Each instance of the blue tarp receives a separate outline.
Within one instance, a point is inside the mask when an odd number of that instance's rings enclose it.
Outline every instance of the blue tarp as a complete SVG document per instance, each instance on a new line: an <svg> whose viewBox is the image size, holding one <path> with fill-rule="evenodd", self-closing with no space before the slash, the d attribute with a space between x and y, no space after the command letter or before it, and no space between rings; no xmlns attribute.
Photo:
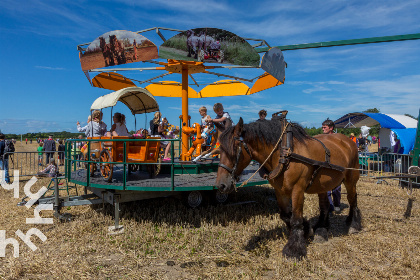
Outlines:
<svg viewBox="0 0 420 280"><path fill-rule="evenodd" d="M379 113L363 113L366 115L377 121L381 126L382 128L397 129L405 129L406 127L399 122L392 118L387 115Z"/></svg>
<svg viewBox="0 0 420 280"><path fill-rule="evenodd" d="M393 132L397 135L400 140L400 143L401 145L404 149L403 154L408 154L414 147L416 135L416 129L414 128L409 128L405 129L392 129Z"/></svg>
<svg viewBox="0 0 420 280"><path fill-rule="evenodd" d="M395 129L400 129L417 127L417 122L409 117L402 115L394 115L378 113L349 113L338 119L334 122L337 128L354 127L359 127L366 126L371 127L379 124L382 128ZM397 119L394 118L397 117Z"/></svg>

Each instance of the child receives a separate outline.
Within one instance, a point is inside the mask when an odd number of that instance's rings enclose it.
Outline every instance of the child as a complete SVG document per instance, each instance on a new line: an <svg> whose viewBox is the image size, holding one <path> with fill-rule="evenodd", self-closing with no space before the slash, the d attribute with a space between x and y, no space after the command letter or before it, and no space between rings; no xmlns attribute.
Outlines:
<svg viewBox="0 0 420 280"><path fill-rule="evenodd" d="M140 138L144 139L147 138L148 134L148 131L146 129L140 128L136 133L131 136L134 136L136 138Z"/></svg>
<svg viewBox="0 0 420 280"><path fill-rule="evenodd" d="M38 176L46 176L48 173L48 177L55 177L55 176L57 172L57 165L54 158L51 158L50 163L46 168L38 173Z"/></svg>
<svg viewBox="0 0 420 280"><path fill-rule="evenodd" d="M43 155L42 151L44 150L43 147L43 142L39 142L39 147L37 148L38 154L38 162L39 166L42 166L43 159Z"/></svg>
<svg viewBox="0 0 420 280"><path fill-rule="evenodd" d="M58 153L58 163L61 167L62 166L64 165L64 157L65 145L63 145L63 140L59 140Z"/></svg>
<svg viewBox="0 0 420 280"><path fill-rule="evenodd" d="M168 129L170 125L166 117L163 117L162 120L159 125L158 130L159 133L162 139L172 139L172 136L168 134L169 130ZM169 154L171 146L172 145L168 142L170 141L162 141L161 143L162 147L164 147L165 148L163 161L170 161L171 159Z"/></svg>
<svg viewBox="0 0 420 280"><path fill-rule="evenodd" d="M78 120L77 122L77 130L80 132L86 132L86 130L88 126L89 125L87 125L83 127L80 126L80 122ZM91 115L89 115L87 120L87 124L89 124L91 120Z"/></svg>
<svg viewBox="0 0 420 280"><path fill-rule="evenodd" d="M111 128L111 131L106 133L108 137L113 136L130 136L130 135L127 128L126 127L125 123L126 123L125 119L125 115L117 112L117 113L114 114L113 119L114 123Z"/></svg>
<svg viewBox="0 0 420 280"><path fill-rule="evenodd" d="M207 115L207 108L204 106L199 109L199 112L202 118L201 119L201 129L202 133L201 136L204 140L205 138L205 145L203 146L209 146L212 140L212 134L216 133L215 132L215 130L214 125L210 124L210 121L211 119L209 115Z"/></svg>
<svg viewBox="0 0 420 280"><path fill-rule="evenodd" d="M215 103L213 107L215 113L217 114L216 118L212 119L209 120L214 123L216 123L215 122L223 124L225 127L229 121L232 126L233 124L232 120L228 112L224 112L224 109L222 104L220 103Z"/></svg>
<svg viewBox="0 0 420 280"><path fill-rule="evenodd" d="M199 110L199 112L202 118L201 119L201 127L204 128L206 126L208 126L208 121L207 108L204 106L202 106Z"/></svg>
<svg viewBox="0 0 420 280"><path fill-rule="evenodd" d="M105 136L107 132L107 128L106 124L102 121L103 114L100 110L96 110L92 112L92 121L88 123L85 133L86 137L96 137Z"/></svg>
<svg viewBox="0 0 420 280"><path fill-rule="evenodd" d="M161 114L158 110L156 113L155 111L154 117L150 122L150 135L153 137L159 137L160 135L159 130Z"/></svg>

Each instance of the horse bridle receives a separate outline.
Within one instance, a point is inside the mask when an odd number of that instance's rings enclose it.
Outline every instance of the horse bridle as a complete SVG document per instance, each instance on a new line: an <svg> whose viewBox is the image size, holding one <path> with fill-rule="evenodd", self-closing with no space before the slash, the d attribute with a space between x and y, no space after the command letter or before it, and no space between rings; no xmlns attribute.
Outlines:
<svg viewBox="0 0 420 280"><path fill-rule="evenodd" d="M236 161L233 168L231 168L225 165L226 164L219 163L218 167L224 168L227 172L228 171L232 178L234 182L240 181L239 180L239 176L235 175L239 161L240 156L242 151L242 145L246 151L249 155L252 161L252 155L247 145L244 141L243 137L234 137L234 140L236 140L240 142L241 143L239 146L236 157Z"/></svg>

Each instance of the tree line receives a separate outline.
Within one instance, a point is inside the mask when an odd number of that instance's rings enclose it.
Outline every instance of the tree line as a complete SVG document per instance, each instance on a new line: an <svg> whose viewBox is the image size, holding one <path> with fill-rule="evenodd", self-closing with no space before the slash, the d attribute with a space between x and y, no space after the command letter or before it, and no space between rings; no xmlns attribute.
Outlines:
<svg viewBox="0 0 420 280"><path fill-rule="evenodd" d="M18 141L22 138L23 140L28 139L28 140L33 139L31 140L40 139L46 139L51 135L52 135L54 139L74 139L78 137L81 133L75 133L64 131L60 132L39 132L35 133L15 134L5 134L6 139L15 139ZM83 137L85 137L84 133L82 133Z"/></svg>

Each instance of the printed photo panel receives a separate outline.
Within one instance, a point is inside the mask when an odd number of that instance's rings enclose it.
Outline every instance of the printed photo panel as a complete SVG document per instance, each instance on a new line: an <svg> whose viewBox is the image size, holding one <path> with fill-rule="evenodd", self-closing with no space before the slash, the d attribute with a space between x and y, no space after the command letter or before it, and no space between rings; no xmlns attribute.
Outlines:
<svg viewBox="0 0 420 280"><path fill-rule="evenodd" d="M283 83L285 79L285 65L286 65L282 51L279 48L273 47L264 55L262 59L261 68L281 82Z"/></svg>
<svg viewBox="0 0 420 280"><path fill-rule="evenodd" d="M145 37L134 32L122 30L108 32L100 36L93 41L84 52L80 53L80 58L82 69L83 71L92 69L143 61L158 58L158 51L156 46L149 40Z"/></svg>
<svg viewBox="0 0 420 280"><path fill-rule="evenodd" d="M228 31L214 28L198 28L185 31L174 36L168 40L159 47L159 58L191 61L208 62L226 64L249 66L258 67L260 60L260 56L249 43L240 37Z"/></svg>

